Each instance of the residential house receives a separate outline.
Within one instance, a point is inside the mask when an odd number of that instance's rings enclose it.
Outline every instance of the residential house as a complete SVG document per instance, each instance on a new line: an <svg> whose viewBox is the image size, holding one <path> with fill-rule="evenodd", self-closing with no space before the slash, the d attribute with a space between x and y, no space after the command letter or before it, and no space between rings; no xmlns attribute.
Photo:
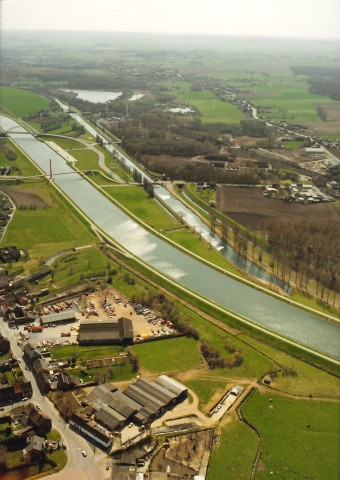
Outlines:
<svg viewBox="0 0 340 480"><path fill-rule="evenodd" d="M23 453L25 457L27 462L32 462L39 459L43 453L44 449L45 439L37 435L33 435L28 438L28 443L26 448Z"/></svg>

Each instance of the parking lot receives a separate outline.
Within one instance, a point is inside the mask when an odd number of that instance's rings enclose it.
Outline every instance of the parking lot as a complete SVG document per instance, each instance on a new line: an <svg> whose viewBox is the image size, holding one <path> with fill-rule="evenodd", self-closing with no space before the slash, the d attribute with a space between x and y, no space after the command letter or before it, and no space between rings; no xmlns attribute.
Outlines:
<svg viewBox="0 0 340 480"><path fill-rule="evenodd" d="M17 341L22 348L28 342L34 347L50 347L58 345L68 345L77 343L78 333L80 321L86 319L100 322L104 320L117 320L121 317L126 317L131 319L133 323L134 333L134 342L136 343L150 338L171 335L175 333L172 325L161 318L157 312L153 312L141 305L131 304L130 300L111 287L90 294L75 298L66 302L56 302L52 304L48 304L43 307L38 307L42 315L51 315L60 311L74 313L76 317L76 321L60 324L53 324L50 326L44 326L43 331L27 331L26 325L21 325L14 329L14 333ZM40 327L40 317L37 317L34 323L30 323L30 326Z"/></svg>

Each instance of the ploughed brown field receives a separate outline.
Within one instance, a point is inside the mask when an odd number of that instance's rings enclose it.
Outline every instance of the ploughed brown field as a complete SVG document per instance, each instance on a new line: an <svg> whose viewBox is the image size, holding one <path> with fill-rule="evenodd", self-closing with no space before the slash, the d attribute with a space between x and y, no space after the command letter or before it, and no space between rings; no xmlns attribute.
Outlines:
<svg viewBox="0 0 340 480"><path fill-rule="evenodd" d="M238 222L256 231L261 230L263 224L272 218L277 217L285 217L295 219L315 219L319 218L332 220L333 219L340 220L340 215L333 202L306 205L295 203L290 204L282 200L270 199L263 196L262 189L257 188L225 187L217 186L217 209L225 213Z"/></svg>
<svg viewBox="0 0 340 480"><path fill-rule="evenodd" d="M24 190L19 187L13 186L2 186L1 188L6 194L10 196L13 201L18 208L27 206L25 207L33 206L37 208L46 208L50 206L41 198L37 195L33 193L28 192Z"/></svg>

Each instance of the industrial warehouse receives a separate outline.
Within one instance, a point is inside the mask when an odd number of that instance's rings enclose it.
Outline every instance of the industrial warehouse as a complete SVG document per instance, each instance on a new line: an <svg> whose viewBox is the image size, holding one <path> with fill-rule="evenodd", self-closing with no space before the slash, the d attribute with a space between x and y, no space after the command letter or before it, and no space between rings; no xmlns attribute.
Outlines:
<svg viewBox="0 0 340 480"><path fill-rule="evenodd" d="M131 385L129 385L122 393L113 384L106 384L98 386L86 397L82 401L84 409L79 415L73 414L71 423L74 428L81 428L84 434L87 428L89 437L102 444L110 444L110 432L124 428L129 422L133 422L139 425L148 425L155 419L164 414L167 409L183 401L187 396L188 392L187 388L171 378L161 374L154 382L141 376ZM97 425L97 423L107 429L107 439L103 442L103 429ZM100 441L96 438L96 430L99 433Z"/></svg>
<svg viewBox="0 0 340 480"><path fill-rule="evenodd" d="M79 330L79 335L78 339L79 345L90 345L95 344L102 345L106 344L129 343L133 342L134 335L132 321L124 316L115 321L84 321L80 323Z"/></svg>

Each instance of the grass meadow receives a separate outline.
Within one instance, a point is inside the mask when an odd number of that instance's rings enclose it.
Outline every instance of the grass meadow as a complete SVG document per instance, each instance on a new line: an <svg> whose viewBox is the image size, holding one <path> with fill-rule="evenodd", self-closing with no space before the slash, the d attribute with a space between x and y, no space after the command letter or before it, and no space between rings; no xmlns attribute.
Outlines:
<svg viewBox="0 0 340 480"><path fill-rule="evenodd" d="M256 475L257 480L274 478L280 480L294 480L298 478L311 478L321 480L336 480L339 474L338 449L340 438L339 428L340 414L339 403L324 402L287 398L272 394L261 394L257 392L247 400L242 409L244 416L258 431L262 440L261 460Z"/></svg>
<svg viewBox="0 0 340 480"><path fill-rule="evenodd" d="M171 217L154 199L150 198L143 188L139 186L128 186L124 187L118 186L115 188L106 188L105 191L112 197L128 209L132 213L147 224L156 229L161 230L174 227L179 225L179 222Z"/></svg>
<svg viewBox="0 0 340 480"><path fill-rule="evenodd" d="M37 112L43 109L48 109L50 105L49 101L37 94L25 90L6 87L0 87L0 104L16 116L21 117Z"/></svg>
<svg viewBox="0 0 340 480"><path fill-rule="evenodd" d="M200 118L203 123L219 122L232 123L238 123L247 117L233 105L227 102L224 102L215 97L213 93L209 91L202 91L196 92L190 91L182 95L178 96L178 100L194 105L200 112L202 116Z"/></svg>
<svg viewBox="0 0 340 480"><path fill-rule="evenodd" d="M310 94L307 86L288 85L277 86L279 85L268 86L270 85L262 86L260 85L256 87L256 92L252 91L244 92L243 96L249 100L257 107L265 108L266 112L261 113L265 116L277 120L286 120L290 122L319 122L320 120L316 108L318 104L336 103L327 97L318 95Z"/></svg>
<svg viewBox="0 0 340 480"><path fill-rule="evenodd" d="M192 338L188 337L180 337L145 343L133 346L132 349L139 359L140 368L143 373L154 374L167 373L185 369L191 369L201 365L200 358L200 352L198 348L198 342Z"/></svg>
<svg viewBox="0 0 340 480"><path fill-rule="evenodd" d="M91 231L83 220L79 217L59 194L52 187L44 182L26 182L20 186L21 201L24 201L26 193L28 203L37 201L38 206L41 202L44 206L29 209L17 208L13 218L9 224L1 244L3 246L14 245L29 252L30 260L19 265L30 271L36 269L38 265L54 253L69 248L86 245L97 242L97 238ZM11 189L16 187L6 186L6 191L11 197Z"/></svg>
<svg viewBox="0 0 340 480"><path fill-rule="evenodd" d="M252 430L233 417L232 421L218 430L219 439L218 440L218 445L213 447L209 463L209 467L207 475L207 480L249 480L252 466L258 447L258 441L256 436Z"/></svg>

